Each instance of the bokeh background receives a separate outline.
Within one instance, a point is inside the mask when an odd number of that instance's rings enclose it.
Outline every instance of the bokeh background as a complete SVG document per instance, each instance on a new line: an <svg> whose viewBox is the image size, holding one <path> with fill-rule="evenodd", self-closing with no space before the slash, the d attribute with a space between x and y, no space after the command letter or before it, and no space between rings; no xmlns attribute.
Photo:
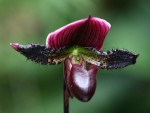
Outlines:
<svg viewBox="0 0 150 113"><path fill-rule="evenodd" d="M63 65L51 66L42 66L26 60L27 59L13 50L9 45L10 42L17 42L23 44L38 43L45 44L45 40L48 33L57 29L58 28L76 20L88 17L90 15L103 18L110 22L112 26L108 34L103 47L104 50L115 48L125 48L136 53L141 54L137 61L136 65L127 67L128 68L106 71L108 70L99 70L97 77L97 88L94 96L89 102L85 103L81 102L76 99L70 99L70 113L143 113L150 113L150 51L150 4L149 0L0 0L0 113L63 113Z"/></svg>

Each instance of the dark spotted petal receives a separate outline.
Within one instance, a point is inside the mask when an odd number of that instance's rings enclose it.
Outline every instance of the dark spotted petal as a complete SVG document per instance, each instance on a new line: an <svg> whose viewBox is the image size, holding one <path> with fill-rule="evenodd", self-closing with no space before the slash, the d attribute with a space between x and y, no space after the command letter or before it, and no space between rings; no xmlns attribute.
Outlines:
<svg viewBox="0 0 150 113"><path fill-rule="evenodd" d="M77 45L83 47L92 47L97 49L100 50L103 44L105 38L111 26L108 22L102 19L94 17L89 16L89 18L87 18L73 22L53 32L52 32L47 36L46 45L48 47L54 48L58 48L66 46L72 46Z"/></svg>
<svg viewBox="0 0 150 113"><path fill-rule="evenodd" d="M50 62L48 62L48 58L49 60L50 56L49 57L51 49L50 48L46 48L44 45L34 44L23 45L16 43L12 43L10 44L12 48L18 52L19 52L23 55L28 59L34 61L34 62L46 65L46 64L50 64ZM51 64L56 64L52 62Z"/></svg>

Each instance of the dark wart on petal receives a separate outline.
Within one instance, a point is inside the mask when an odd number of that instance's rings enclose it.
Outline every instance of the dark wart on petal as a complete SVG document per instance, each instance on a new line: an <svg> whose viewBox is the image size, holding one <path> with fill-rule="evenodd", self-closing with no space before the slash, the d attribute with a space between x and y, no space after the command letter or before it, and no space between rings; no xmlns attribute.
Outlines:
<svg viewBox="0 0 150 113"><path fill-rule="evenodd" d="M113 69L122 68L132 64L135 64L136 62L136 60L139 55L140 54L135 54L129 51L125 50L116 49L112 50L109 50L105 52L106 51L99 51L95 49L90 47L86 47L85 49L87 49L87 52L82 53L84 57L84 60L89 63L99 66L99 68L104 69Z"/></svg>
<svg viewBox="0 0 150 113"><path fill-rule="evenodd" d="M136 62L136 60L139 55L140 54L135 54L131 52L126 50L122 50L116 49L117 50L112 50L112 54L108 55L108 57L106 61L107 61L107 64L106 69L113 69L122 68L132 64L135 64Z"/></svg>
<svg viewBox="0 0 150 113"><path fill-rule="evenodd" d="M23 55L28 59L34 61L34 62L46 65L47 64L52 64L50 65L58 64L65 60L66 56L65 52L63 51L66 49L62 48L64 47L57 49L46 48L45 45L33 44L25 45L21 45L17 43L13 43L11 44L12 48L13 48L17 51L19 52Z"/></svg>
<svg viewBox="0 0 150 113"><path fill-rule="evenodd" d="M17 45L17 51L19 52L26 57L28 58L26 59L29 59L38 63L45 64L47 64L48 56L49 49L48 51L47 47L46 49L44 45L34 44L25 45L15 44L11 44L12 47L16 50L14 47Z"/></svg>

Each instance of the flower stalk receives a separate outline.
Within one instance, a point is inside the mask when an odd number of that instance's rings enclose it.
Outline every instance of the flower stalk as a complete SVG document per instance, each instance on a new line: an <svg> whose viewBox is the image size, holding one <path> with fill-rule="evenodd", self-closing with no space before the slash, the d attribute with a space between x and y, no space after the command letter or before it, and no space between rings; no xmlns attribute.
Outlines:
<svg viewBox="0 0 150 113"><path fill-rule="evenodd" d="M64 107L64 113L69 113L69 93L66 81L67 74L65 70L67 70L65 68L67 67L64 66L64 70L63 83L63 99L64 103L63 101Z"/></svg>

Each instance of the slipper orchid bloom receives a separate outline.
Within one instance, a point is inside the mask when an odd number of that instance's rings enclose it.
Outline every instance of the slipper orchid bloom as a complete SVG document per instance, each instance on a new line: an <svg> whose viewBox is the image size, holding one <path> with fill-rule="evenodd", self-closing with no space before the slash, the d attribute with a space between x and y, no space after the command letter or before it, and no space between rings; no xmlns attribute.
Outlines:
<svg viewBox="0 0 150 113"><path fill-rule="evenodd" d="M101 50L104 42L104 40L111 26L106 20L94 17L89 16L88 18L82 19L71 23L55 31L50 33L47 37L46 42L46 46L44 45L35 44L25 45L21 45L17 43L12 43L11 45L15 50L19 52L25 56L29 59L38 63L45 64L53 65L58 64L64 61L64 68L65 72L64 81L64 88L65 92L64 97L64 103L66 107L68 107L67 102L68 104L68 97L75 97L79 100L84 102L89 101L92 97L95 91L96 87L96 75L98 71L98 69L113 69L122 68L127 66L131 64L135 64L138 55L126 50L118 50L120 49L113 50L109 50L105 52ZM86 66L87 62L89 64L89 68L87 70Z"/></svg>

